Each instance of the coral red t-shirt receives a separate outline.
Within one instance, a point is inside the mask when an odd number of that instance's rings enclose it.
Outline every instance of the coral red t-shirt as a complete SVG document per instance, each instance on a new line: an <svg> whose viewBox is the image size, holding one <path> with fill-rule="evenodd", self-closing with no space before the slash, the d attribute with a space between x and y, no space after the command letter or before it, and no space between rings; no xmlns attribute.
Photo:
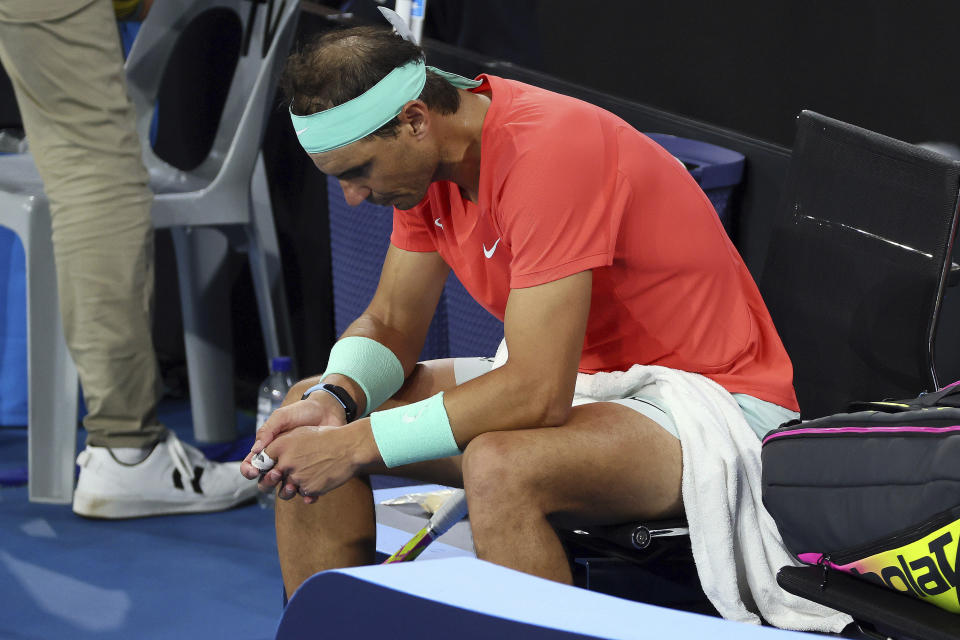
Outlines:
<svg viewBox="0 0 960 640"><path fill-rule="evenodd" d="M586 270L593 270L591 305L579 371L588 372L625 370L634 364L658 365L706 375L732 393L744 393L798 411L792 383L792 366L750 273L726 234L709 200L678 160L616 116L588 103L514 81L483 74L475 92L491 91L492 100L483 122L478 205L464 198L456 184L446 181L432 183L424 200L411 210L395 210L391 243L408 251L438 251L473 297L502 321L510 289L541 285Z"/></svg>

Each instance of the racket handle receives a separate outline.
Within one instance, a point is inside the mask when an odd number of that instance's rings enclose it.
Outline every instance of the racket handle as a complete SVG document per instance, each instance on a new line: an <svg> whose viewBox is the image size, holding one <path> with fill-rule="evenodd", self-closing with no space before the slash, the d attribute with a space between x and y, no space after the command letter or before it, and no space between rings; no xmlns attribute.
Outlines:
<svg viewBox="0 0 960 640"><path fill-rule="evenodd" d="M385 560L382 564L388 564L412 561L417 557L436 539L467 515L467 502L464 490L455 490L433 515L425 526L418 532L402 548Z"/></svg>
<svg viewBox="0 0 960 640"><path fill-rule="evenodd" d="M382 564L388 564L411 561L418 557L436 537L430 532L429 525L423 528L418 532L405 544L396 552L385 560Z"/></svg>
<svg viewBox="0 0 960 640"><path fill-rule="evenodd" d="M430 519L428 527L434 538L441 536L467 515L468 511L467 499L464 490L460 489L456 489L433 515Z"/></svg>

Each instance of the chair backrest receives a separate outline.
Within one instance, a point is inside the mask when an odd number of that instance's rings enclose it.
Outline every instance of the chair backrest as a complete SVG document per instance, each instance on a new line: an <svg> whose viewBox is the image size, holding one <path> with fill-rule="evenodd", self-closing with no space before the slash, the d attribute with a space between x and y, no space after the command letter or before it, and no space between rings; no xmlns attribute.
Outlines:
<svg viewBox="0 0 960 640"><path fill-rule="evenodd" d="M939 386L933 361L933 345L957 222L960 164L945 156L804 110L799 116L797 137L760 288L794 366L794 380L803 417L814 417L844 410L850 400L910 397Z"/></svg>
<svg viewBox="0 0 960 640"><path fill-rule="evenodd" d="M128 89L137 111L137 129L142 141L147 139L164 72L180 36L198 18L213 11L221 12L233 22L239 21L243 34L238 61L232 75L221 115L210 151L193 173L211 180L230 183L234 180L249 180L267 122L266 114L271 105L278 72L292 41L299 7L297 0L166 0L154 4L137 37L126 62ZM145 145L144 160L151 171L173 170Z"/></svg>

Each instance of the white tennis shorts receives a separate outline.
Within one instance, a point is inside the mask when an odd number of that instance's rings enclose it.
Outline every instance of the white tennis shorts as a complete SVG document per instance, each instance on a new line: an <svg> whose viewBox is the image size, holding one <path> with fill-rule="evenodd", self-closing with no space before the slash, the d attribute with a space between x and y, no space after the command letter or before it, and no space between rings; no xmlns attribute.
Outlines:
<svg viewBox="0 0 960 640"><path fill-rule="evenodd" d="M748 424L761 440L768 432L788 421L799 418L799 413L746 394L736 393L732 395L742 410ZM659 393L655 385L648 385L641 394L609 401L625 406L649 418L674 436L679 438L678 432L669 405ZM454 372L457 386L490 371L494 365L494 358L478 357L474 358L454 358ZM591 403L590 400L574 401L574 405Z"/></svg>

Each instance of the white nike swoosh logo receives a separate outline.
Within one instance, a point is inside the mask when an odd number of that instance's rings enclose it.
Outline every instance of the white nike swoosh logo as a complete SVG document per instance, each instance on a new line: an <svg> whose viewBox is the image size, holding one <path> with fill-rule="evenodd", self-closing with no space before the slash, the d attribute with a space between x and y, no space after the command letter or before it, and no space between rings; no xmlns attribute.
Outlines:
<svg viewBox="0 0 960 640"><path fill-rule="evenodd" d="M415 415L411 415L405 412L401 417L402 423L407 424L412 423L419 419L422 415L426 407L421 406L418 411Z"/></svg>
<svg viewBox="0 0 960 640"><path fill-rule="evenodd" d="M482 245L484 254L487 259L491 259L494 254L500 241L499 237L492 247L488 250L486 249L485 244Z"/></svg>
<svg viewBox="0 0 960 640"><path fill-rule="evenodd" d="M305 127L305 128L295 131L296 135L299 136L304 132L308 130L309 127Z"/></svg>
<svg viewBox="0 0 960 640"><path fill-rule="evenodd" d="M440 222L440 218L436 218L435 221L434 220L436 226L442 229L443 228L443 224Z"/></svg>

